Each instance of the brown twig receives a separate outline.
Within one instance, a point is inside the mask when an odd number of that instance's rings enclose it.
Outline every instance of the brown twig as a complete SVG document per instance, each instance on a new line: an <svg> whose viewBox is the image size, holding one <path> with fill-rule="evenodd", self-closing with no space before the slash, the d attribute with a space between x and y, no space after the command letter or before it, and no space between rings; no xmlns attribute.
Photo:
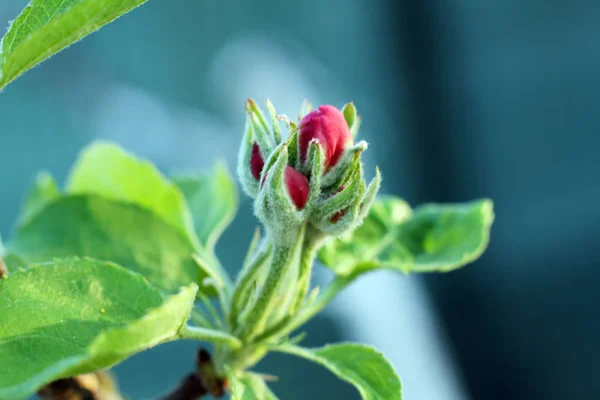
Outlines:
<svg viewBox="0 0 600 400"><path fill-rule="evenodd" d="M79 386L76 378L67 378L63 379L57 380L39 390L38 395L41 399L48 400L98 400L94 394L88 390Z"/></svg>
<svg viewBox="0 0 600 400"><path fill-rule="evenodd" d="M159 398L158 400L195 400L209 394L215 397L221 397L225 392L225 388L227 384L227 380L219 377L215 370L210 354L204 349L200 349L197 354L196 363L196 371L190 374L184 379L169 393Z"/></svg>
<svg viewBox="0 0 600 400"><path fill-rule="evenodd" d="M106 371L97 371L93 373L79 375L75 377L57 380L44 387L38 391L38 396L44 400L120 400L122 399L111 375Z"/></svg>
<svg viewBox="0 0 600 400"><path fill-rule="evenodd" d="M1 256L0 259L0 279L2 279L7 276L8 276L8 271L6 266Z"/></svg>
<svg viewBox="0 0 600 400"><path fill-rule="evenodd" d="M175 389L168 394L161 397L157 400L192 400L197 399L209 393L204 386L196 373L191 373L184 379L180 383Z"/></svg>
<svg viewBox="0 0 600 400"><path fill-rule="evenodd" d="M40 389L37 395L43 400L121 400L122 398L110 374L105 371L97 371L89 374L84 374L69 378L57 380ZM196 370L185 377L171 392L158 398L157 400L195 400L209 394L215 397L219 397L223 395L227 386L227 380L220 377L217 373L210 354L205 349L200 349L197 354L196 361Z"/></svg>

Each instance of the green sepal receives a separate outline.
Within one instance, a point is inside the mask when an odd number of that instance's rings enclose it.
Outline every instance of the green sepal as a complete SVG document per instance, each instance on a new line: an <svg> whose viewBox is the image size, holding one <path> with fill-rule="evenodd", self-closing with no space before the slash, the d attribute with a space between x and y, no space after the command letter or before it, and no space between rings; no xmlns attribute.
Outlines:
<svg viewBox="0 0 600 400"><path fill-rule="evenodd" d="M351 132L353 137L356 137L358 129L354 129L356 124L360 122L358 117L356 108L353 102L351 102L344 105L342 109L342 112L346 121Z"/></svg>
<svg viewBox="0 0 600 400"><path fill-rule="evenodd" d="M369 184L366 190L365 194L361 203L358 217L357 221L357 225L360 225L367 216L379 190L381 185L381 180L382 180L380 171L377 166L375 176Z"/></svg>
<svg viewBox="0 0 600 400"><path fill-rule="evenodd" d="M249 197L253 198L257 195L259 188L259 181L254 178L251 171L251 158L254 141L254 126L249 114L246 119L245 130L238 154L237 174L243 190Z"/></svg>
<svg viewBox="0 0 600 400"><path fill-rule="evenodd" d="M275 142L276 145L280 144L282 139L281 132L281 128L279 124L279 120L277 117L276 109L275 108L271 101L268 98L266 101L266 105L270 115L271 115L271 119L272 125L273 135Z"/></svg>
<svg viewBox="0 0 600 400"><path fill-rule="evenodd" d="M254 134L254 139L258 144L263 155L269 155L276 145L277 145L274 137L271 133L263 113L256 103L253 99L248 99L246 103L246 109L254 128L253 130Z"/></svg>
<svg viewBox="0 0 600 400"><path fill-rule="evenodd" d="M360 162L360 157L363 152L367 150L368 146L367 142L363 141L360 141L353 146L347 149L338 163L327 171L323 177L321 183L323 187L331 187L335 189L342 185L343 181L347 179L352 170L352 164L356 163L357 158Z"/></svg>
<svg viewBox="0 0 600 400"><path fill-rule="evenodd" d="M321 194L321 179L324 168L324 155L322 147L317 140L312 140L309 145L309 157L308 157L310 169L309 180L309 196L305 208L311 210L317 202Z"/></svg>
<svg viewBox="0 0 600 400"><path fill-rule="evenodd" d="M362 169L360 165L358 170L354 171L353 175L348 184L342 191L336 193L330 197L323 200L319 203L311 219L311 221L317 229L331 236L338 236L348 232L357 226L360 207L366 187L362 174ZM333 220L333 216L338 213L344 213L338 220Z"/></svg>

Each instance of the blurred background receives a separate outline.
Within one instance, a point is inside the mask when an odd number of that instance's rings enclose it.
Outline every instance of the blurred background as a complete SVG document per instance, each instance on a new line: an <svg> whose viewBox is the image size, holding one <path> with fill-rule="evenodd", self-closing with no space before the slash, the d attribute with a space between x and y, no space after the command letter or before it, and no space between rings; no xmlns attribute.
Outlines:
<svg viewBox="0 0 600 400"><path fill-rule="evenodd" d="M342 340L362 341L377 347L387 355L403 378L406 400L471 399L600 399L598 364L600 357L600 256L595 246L600 238L599 134L600 118L600 4L596 1L545 2L529 0L521 2L360 0L247 1L239 0L153 0L24 75L0 94L0 233L7 238L24 194L38 170L47 169L62 181L81 147L98 138L112 140L155 162L162 170L207 168L220 157L233 169L244 122L244 98L271 99L280 111L295 116L304 98L339 106L354 100L363 119L360 135L371 144L366 156L368 171L379 165L384 175L384 192L404 197L412 204L434 201L452 202L490 196L495 202L496 216L490 247L479 262L451 274L420 276L378 272L359 281L307 327L307 346ZM123 391L133 399L148 399L166 390L192 368L196 343L180 343L162 346L134 357L116 368ZM359 399L358 393L322 368L289 356L269 357L258 369L281 377L272 387L281 399ZM236 273L255 224L248 199L242 196L238 216L217 248L229 270ZM27 0L0 1L0 22L14 19ZM326 271L320 271L315 280L326 279Z"/></svg>

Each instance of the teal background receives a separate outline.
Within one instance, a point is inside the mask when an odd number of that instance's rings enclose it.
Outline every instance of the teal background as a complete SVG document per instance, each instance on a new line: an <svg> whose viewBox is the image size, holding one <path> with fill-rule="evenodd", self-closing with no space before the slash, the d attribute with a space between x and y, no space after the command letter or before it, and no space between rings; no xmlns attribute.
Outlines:
<svg viewBox="0 0 600 400"><path fill-rule="evenodd" d="M244 98L271 99L280 111L294 116L304 98L339 106L353 99L364 121L360 135L371 144L366 156L367 170L379 165L384 175L383 191L404 197L412 204L430 201L464 201L483 196L495 199L497 217L489 250L476 264L451 274L405 277L383 273L367 279L307 327L307 345L316 346L339 340L361 340L383 349L404 378L407 399L600 399L597 363L600 358L599 285L600 191L599 176L600 71L600 4L594 1L546 2L531 0L517 2L341 0L318 1L150 0L147 4L24 75L0 95L0 233L6 239L27 187L41 168L63 180L79 149L97 137L115 141L156 163L163 170L208 168L217 158L224 158L233 169L244 120ZM191 368L196 343L176 343L137 355L116 368L123 390L134 399L149 399L173 385ZM259 367L282 378L272 387L282 399L358 399L358 393L320 368L287 356L274 356ZM248 200L242 196L239 215L217 247L225 265L235 274L255 224ZM27 1L7 0L0 3L0 21L13 20Z"/></svg>

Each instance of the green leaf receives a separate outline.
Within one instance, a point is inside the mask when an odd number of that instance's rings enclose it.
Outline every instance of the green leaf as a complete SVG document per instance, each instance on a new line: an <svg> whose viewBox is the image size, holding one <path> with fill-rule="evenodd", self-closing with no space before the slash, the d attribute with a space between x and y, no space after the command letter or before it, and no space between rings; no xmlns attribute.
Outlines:
<svg viewBox="0 0 600 400"><path fill-rule="evenodd" d="M191 211L195 230L202 245L209 250L213 249L218 239L234 218L238 204L238 199L235 183L224 163L218 163L210 173L199 175L190 175L190 174L175 176L173 180L183 194Z"/></svg>
<svg viewBox="0 0 600 400"><path fill-rule="evenodd" d="M82 151L78 159L73 167L67 180L66 191L71 194L95 194L111 200L115 200L133 204L152 211L184 235L188 236L192 243L196 242L192 218L184 197L176 185L161 174L152 163L138 158L114 144L106 142L95 142Z"/></svg>
<svg viewBox="0 0 600 400"><path fill-rule="evenodd" d="M47 172L40 172L36 177L35 181L30 189L20 213L18 225L22 225L28 222L32 217L38 213L47 205L61 196L60 190L54 178Z"/></svg>
<svg viewBox="0 0 600 400"><path fill-rule="evenodd" d="M418 272L449 271L463 266L477 259L486 249L493 220L493 203L489 200L479 200L463 204L431 204L418 207L413 213L405 201L392 197L380 197L374 204L364 223L348 237L336 240L323 247L319 253L319 260L331 268L339 275L348 276L379 268L393 269L405 272Z"/></svg>
<svg viewBox="0 0 600 400"><path fill-rule="evenodd" d="M67 188L68 193L75 194L95 194L111 200L116 200L133 204L151 211L160 217L187 238L194 247L198 260L202 260L197 266L204 270L206 275L213 277L216 283L222 286L229 280L213 252L202 247L194 229L194 223L184 195L176 185L161 174L152 163L138 158L114 144L106 142L95 142L82 152L72 170L68 179ZM217 183L223 183L222 172L218 172L219 179ZM204 209L205 216L210 214ZM202 217L198 216L200 222Z"/></svg>
<svg viewBox="0 0 600 400"><path fill-rule="evenodd" d="M277 398L270 390L261 376L251 373L245 373L238 377L233 375L228 376L231 382L232 395L231 400L277 400Z"/></svg>
<svg viewBox="0 0 600 400"><path fill-rule="evenodd" d="M23 73L37 64L136 7L142 4L147 0L32 0L10 26L0 45L0 90Z"/></svg>
<svg viewBox="0 0 600 400"><path fill-rule="evenodd" d="M177 294L165 299L140 276L112 263L105 263L90 259L71 259L38 265L21 272L16 272L0 282L0 389L0 400L17 400L31 395L41 386L56 379L109 367L140 351L177 338L180 329L188 318L196 293L196 288L194 284L184 288Z"/></svg>
<svg viewBox="0 0 600 400"><path fill-rule="evenodd" d="M343 108L342 107L342 112L349 128L352 128L356 120L357 116L357 111L355 106L353 102L352 102L345 104Z"/></svg>
<svg viewBox="0 0 600 400"><path fill-rule="evenodd" d="M323 365L341 379L353 384L358 390L364 400L401 400L401 382L390 363L381 353L369 346L350 343L342 343L311 349L307 349L296 346L284 345L275 348L272 350L293 354Z"/></svg>
<svg viewBox="0 0 600 400"><path fill-rule="evenodd" d="M180 287L193 282L201 282L206 276L193 259L194 247L187 238L162 219L149 211L130 204L118 203L96 196L76 195L78 196L65 196L48 205L25 225L18 229L10 242L6 244L7 253L18 257L28 263L43 262L54 259L75 256L87 256L102 260L115 262L146 277L153 285L168 292L176 292ZM6 257L9 271L21 265L11 264L11 257Z"/></svg>

